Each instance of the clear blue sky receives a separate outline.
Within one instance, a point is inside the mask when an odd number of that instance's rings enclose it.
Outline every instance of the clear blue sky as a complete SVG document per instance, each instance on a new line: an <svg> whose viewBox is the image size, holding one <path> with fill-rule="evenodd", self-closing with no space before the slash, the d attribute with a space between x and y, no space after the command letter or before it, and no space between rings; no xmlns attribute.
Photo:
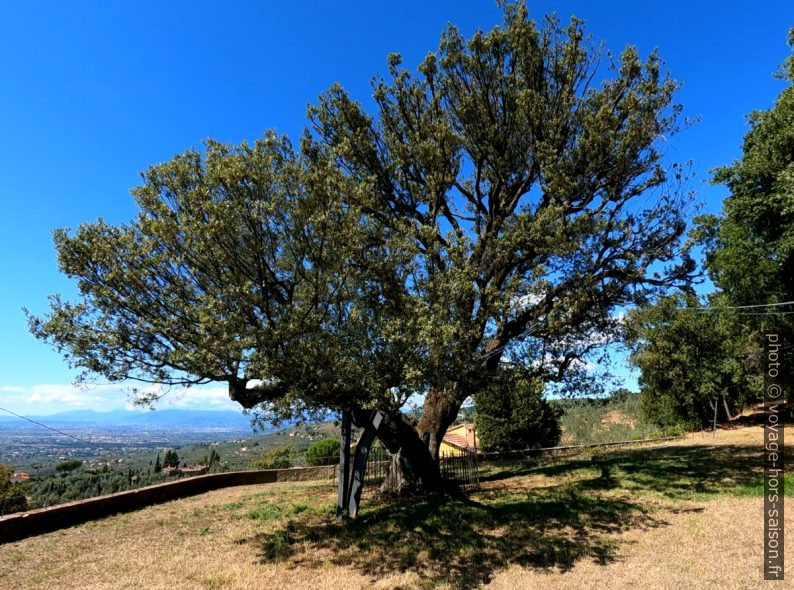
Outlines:
<svg viewBox="0 0 794 590"><path fill-rule="evenodd" d="M28 334L21 307L43 313L48 293L74 294L74 287L57 272L51 230L103 218L114 223L130 220L136 211L128 190L138 182L138 171L191 147L198 147L208 135L222 141L254 140L271 127L296 139L303 125L306 104L337 80L365 104L369 100L371 76L385 73L385 54L398 50L410 67L436 46L442 29L451 21L467 34L499 23L500 13L493 0L369 2L192 2L5 2L0 13L0 323L0 404L20 412L45 413L79 406L108 410L125 402L115 387L79 393L67 387L74 377L57 354ZM706 185L709 168L738 158L748 111L769 107L784 84L771 76L787 53L786 30L794 24L794 5L790 2L530 2L534 18L554 9L564 21L573 13L586 20L588 31L616 54L627 44L635 44L644 56L655 46L682 87L678 95L688 117L700 117L700 123L670 140L670 159L694 162L697 173L693 186L710 211L718 212L725 189ZM226 406L222 390L196 396L195 406Z"/></svg>

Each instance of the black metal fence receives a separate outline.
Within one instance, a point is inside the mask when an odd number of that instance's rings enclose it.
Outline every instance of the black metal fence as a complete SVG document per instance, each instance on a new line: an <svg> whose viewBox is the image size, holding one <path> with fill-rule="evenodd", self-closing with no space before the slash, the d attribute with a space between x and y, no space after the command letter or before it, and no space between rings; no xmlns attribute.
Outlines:
<svg viewBox="0 0 794 590"><path fill-rule="evenodd" d="M479 484L479 470L478 457L476 451L472 450L467 450L454 454L448 454L442 453L440 457L440 469L442 477L455 484L461 489L465 491L469 491L477 488Z"/></svg>
<svg viewBox="0 0 794 590"><path fill-rule="evenodd" d="M467 451L460 454L442 454L439 458L439 466L442 477L453 483L463 490L468 491L476 488L479 484L479 466L477 455L474 451ZM384 481L390 468L391 456L385 449L376 447L371 450L368 457L364 481L367 485L365 491L373 489Z"/></svg>
<svg viewBox="0 0 794 590"><path fill-rule="evenodd" d="M388 473L390 462L390 455L388 451L381 447L375 447L370 450L368 457L366 471L364 480L366 484L376 485L382 483L386 477Z"/></svg>
<svg viewBox="0 0 794 590"><path fill-rule="evenodd" d="M463 450L455 454L442 453L439 459L439 465L442 476L464 491L471 491L479 486L482 467L481 463L491 464L506 461L524 460L541 456L565 457L593 449L671 441L680 438L680 436L650 438L581 445L561 446L532 449L524 449L487 453ZM387 476L390 464L390 453L381 447L376 446L369 452L365 477L365 493L373 491Z"/></svg>

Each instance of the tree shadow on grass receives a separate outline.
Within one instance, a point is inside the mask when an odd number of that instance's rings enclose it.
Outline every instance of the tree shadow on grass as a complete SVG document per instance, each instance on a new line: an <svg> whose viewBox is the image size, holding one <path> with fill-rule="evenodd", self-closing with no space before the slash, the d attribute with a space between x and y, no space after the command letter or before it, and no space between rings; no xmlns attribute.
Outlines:
<svg viewBox="0 0 794 590"><path fill-rule="evenodd" d="M666 524L651 516L643 507L625 500L600 498L572 487L559 487L505 494L480 502L465 498L433 496L418 500L380 503L370 507L355 521L341 523L328 519L291 521L278 531L259 535L251 540L257 544L263 562L286 561L294 566L317 567L328 561L338 565L352 566L364 574L376 578L398 573L414 572L428 588L444 582L458 589L472 588L489 581L494 572L512 565L568 570L580 559L591 559L604 565L615 558L617 543L612 534L630 527L651 527Z"/></svg>
<svg viewBox="0 0 794 590"><path fill-rule="evenodd" d="M694 499L699 496L730 494L744 486L753 485L763 473L762 450L761 446L732 445L696 446L679 445L663 447L616 451L595 455L591 458L535 467L531 472L552 477L570 473L579 469L601 469L601 489L619 487L629 491L654 492L674 500Z"/></svg>
<svg viewBox="0 0 794 590"><path fill-rule="evenodd" d="M254 542L263 562L283 562L292 567L319 567L328 562L351 567L375 579L406 572L415 573L426 588L445 583L457 589L468 589L490 581L494 573L512 565L566 571L583 559L606 565L616 559L618 545L626 542L616 534L627 529L646 529L669 524L651 511L641 497L651 491L672 500L691 500L705 494L720 494L757 480L761 450L744 446L693 447L684 445L608 452L585 459L569 459L553 464L516 466L521 473L560 477L558 484L547 487L518 487L484 490L474 498L434 496L406 501L370 501L357 520L340 523L328 517L294 518L275 532L263 533L243 542ZM699 511L703 508L683 506L668 508L667 512Z"/></svg>

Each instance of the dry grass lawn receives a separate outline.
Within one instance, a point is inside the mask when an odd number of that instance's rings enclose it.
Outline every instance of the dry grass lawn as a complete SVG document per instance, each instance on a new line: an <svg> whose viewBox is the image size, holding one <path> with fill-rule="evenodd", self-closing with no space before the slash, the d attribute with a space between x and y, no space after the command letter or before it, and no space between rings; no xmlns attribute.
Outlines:
<svg viewBox="0 0 794 590"><path fill-rule="evenodd" d="M658 446L610 451L541 463L501 466L475 495L455 499L432 498L404 503L386 503L367 498L359 520L339 526L331 516L336 493L329 483L259 485L220 490L0 546L0 589L237 589L500 588L696 588L744 589L794 587L794 505L787 513L787 584L762 582L762 499L759 492L761 429L755 426L704 436L696 436Z"/></svg>

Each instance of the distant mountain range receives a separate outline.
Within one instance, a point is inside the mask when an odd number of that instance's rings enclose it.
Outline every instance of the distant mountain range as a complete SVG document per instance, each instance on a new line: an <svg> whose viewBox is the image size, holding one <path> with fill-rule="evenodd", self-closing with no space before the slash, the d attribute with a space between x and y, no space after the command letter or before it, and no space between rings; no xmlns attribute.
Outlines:
<svg viewBox="0 0 794 590"><path fill-rule="evenodd" d="M251 431L250 417L237 412L224 410L194 410L160 409L152 411L135 411L119 410L107 412L98 412L90 410L78 410L43 416L26 416L31 419L48 426L64 428L73 427L109 427L170 430L175 429L187 429L243 431ZM31 423L12 416L0 416L0 426L7 428L17 423L31 425Z"/></svg>

